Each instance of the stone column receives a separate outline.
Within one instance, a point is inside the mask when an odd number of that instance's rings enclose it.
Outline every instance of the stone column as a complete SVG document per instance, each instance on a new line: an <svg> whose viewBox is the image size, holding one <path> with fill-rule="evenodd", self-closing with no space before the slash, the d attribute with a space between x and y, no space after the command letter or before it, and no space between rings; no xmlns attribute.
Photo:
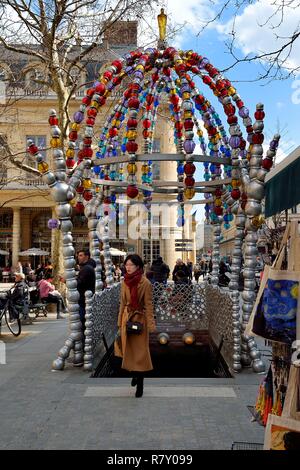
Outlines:
<svg viewBox="0 0 300 470"><path fill-rule="evenodd" d="M17 207L13 208L13 227L12 248L12 266L15 268L19 259L20 246L21 226L21 209L20 207Z"/></svg>

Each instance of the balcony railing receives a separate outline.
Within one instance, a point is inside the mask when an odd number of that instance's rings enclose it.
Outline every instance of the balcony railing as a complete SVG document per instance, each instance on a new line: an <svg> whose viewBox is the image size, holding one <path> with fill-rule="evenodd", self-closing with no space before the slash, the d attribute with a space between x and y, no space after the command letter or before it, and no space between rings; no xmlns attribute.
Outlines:
<svg viewBox="0 0 300 470"><path fill-rule="evenodd" d="M16 179L4 178L0 180L0 188L3 189L29 189L27 188L34 189L47 189L48 187L42 180L37 178L23 179Z"/></svg>
<svg viewBox="0 0 300 470"><path fill-rule="evenodd" d="M9 99L27 99L25 100L34 99L38 99L42 98L47 99L57 99L57 94L53 91L49 89L34 89L18 87L6 87L5 93L5 97L0 95L0 100L4 98ZM74 92L72 98L77 99L82 98L85 94L85 88L80 88ZM120 99L123 95L123 91L117 90L119 91L113 91L109 97L109 99Z"/></svg>

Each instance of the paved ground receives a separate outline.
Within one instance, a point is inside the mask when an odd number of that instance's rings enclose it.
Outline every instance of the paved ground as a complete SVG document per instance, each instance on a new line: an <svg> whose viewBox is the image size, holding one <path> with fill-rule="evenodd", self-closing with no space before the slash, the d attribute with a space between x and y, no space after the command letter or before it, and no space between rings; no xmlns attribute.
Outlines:
<svg viewBox="0 0 300 470"><path fill-rule="evenodd" d="M134 396L134 389L130 387L128 379L108 378L90 379L89 374L68 364L63 372L51 372L51 365L58 349L63 345L67 329L67 320L55 320L55 314L49 314L48 318L39 318L31 325L24 326L22 335L18 339L4 333L0 338L6 345L6 364L0 364L0 449L7 449L166 449L170 450L195 449L230 449L233 441L263 442L264 428L252 421L246 405L254 405L259 383L263 378L246 369L234 379L145 379L145 395L137 400Z"/></svg>

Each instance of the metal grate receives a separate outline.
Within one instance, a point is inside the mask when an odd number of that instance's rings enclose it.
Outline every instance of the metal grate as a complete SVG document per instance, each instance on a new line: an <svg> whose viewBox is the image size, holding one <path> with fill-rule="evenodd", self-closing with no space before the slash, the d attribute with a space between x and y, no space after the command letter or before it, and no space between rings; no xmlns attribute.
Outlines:
<svg viewBox="0 0 300 470"><path fill-rule="evenodd" d="M247 442L236 441L232 443L231 450L263 450L263 443Z"/></svg>

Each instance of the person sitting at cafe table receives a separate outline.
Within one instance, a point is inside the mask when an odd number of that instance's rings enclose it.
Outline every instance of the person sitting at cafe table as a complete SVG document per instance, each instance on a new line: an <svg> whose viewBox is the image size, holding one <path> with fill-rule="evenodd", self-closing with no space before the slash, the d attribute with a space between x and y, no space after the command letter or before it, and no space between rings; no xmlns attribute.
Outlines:
<svg viewBox="0 0 300 470"><path fill-rule="evenodd" d="M43 302L50 303L55 303L57 306L57 319L61 319L64 318L60 313L62 309L65 314L67 312L66 307L62 296L59 291L57 291L52 283L52 275L48 272L40 282L39 280L38 286L40 294L40 297Z"/></svg>

